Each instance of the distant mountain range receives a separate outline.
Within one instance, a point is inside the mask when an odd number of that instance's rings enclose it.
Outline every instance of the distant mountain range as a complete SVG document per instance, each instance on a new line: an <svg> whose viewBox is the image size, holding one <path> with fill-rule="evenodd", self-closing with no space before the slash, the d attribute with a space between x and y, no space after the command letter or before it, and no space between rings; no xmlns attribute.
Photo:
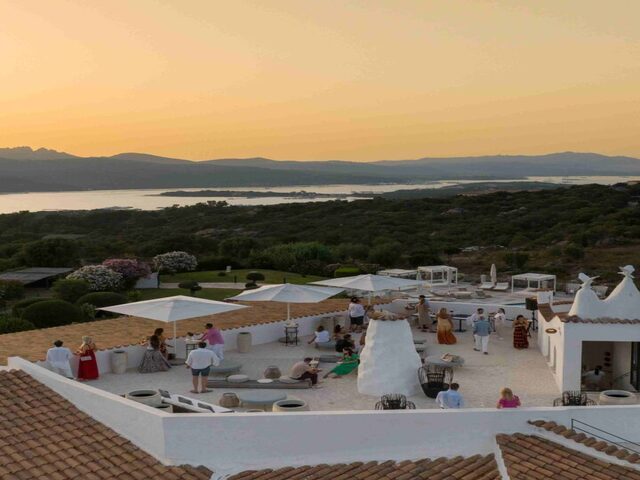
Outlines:
<svg viewBox="0 0 640 480"><path fill-rule="evenodd" d="M640 160L630 157L568 152L536 156L508 155L471 157L429 158L367 162L333 161L277 161L264 158L234 159L218 159L198 162L139 153L124 153L108 157L82 157L46 149L33 150L29 147L0 148L0 192L51 191L109 189L234 187L262 187L341 184L418 183L447 179L504 179L531 176L549 176L640 175Z"/></svg>

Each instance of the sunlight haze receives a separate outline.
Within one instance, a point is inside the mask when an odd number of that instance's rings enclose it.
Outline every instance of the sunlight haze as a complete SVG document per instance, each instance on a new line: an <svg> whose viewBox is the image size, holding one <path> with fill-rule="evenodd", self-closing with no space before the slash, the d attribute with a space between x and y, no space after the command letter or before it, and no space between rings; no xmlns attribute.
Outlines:
<svg viewBox="0 0 640 480"><path fill-rule="evenodd" d="M232 1L112 0L108 2L0 0L0 16L5 20L0 35L0 105L0 146L46 147L84 156L136 151L189 159L261 156L278 159L315 160L332 159L355 160L402 159L435 156L547 153L557 151L590 151L612 155L640 156L640 4L636 1L451 1Z"/></svg>

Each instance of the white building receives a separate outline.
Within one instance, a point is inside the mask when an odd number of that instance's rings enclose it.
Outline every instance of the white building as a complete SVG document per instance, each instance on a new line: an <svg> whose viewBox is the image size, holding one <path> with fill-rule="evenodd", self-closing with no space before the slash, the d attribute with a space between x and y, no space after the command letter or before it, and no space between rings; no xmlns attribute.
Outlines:
<svg viewBox="0 0 640 480"><path fill-rule="evenodd" d="M622 280L606 299L600 300L591 285L593 279L581 274L582 285L571 305L540 305L541 322L538 340L540 350L546 357L561 390L581 390L581 375L585 370L591 370L597 366L602 366L606 376L604 387L634 391L640 390L640 292L634 283L632 275L633 267L628 266L621 268Z"/></svg>

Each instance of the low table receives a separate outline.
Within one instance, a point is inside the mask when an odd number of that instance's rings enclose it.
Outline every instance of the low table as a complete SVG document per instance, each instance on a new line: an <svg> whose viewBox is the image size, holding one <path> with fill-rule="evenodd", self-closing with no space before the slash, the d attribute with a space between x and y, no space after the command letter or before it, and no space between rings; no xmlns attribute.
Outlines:
<svg viewBox="0 0 640 480"><path fill-rule="evenodd" d="M439 367L458 367L464 365L464 359L460 357L458 361L446 361L442 360L440 355L431 355L426 357L425 362L426 364L430 364L435 365Z"/></svg>
<svg viewBox="0 0 640 480"><path fill-rule="evenodd" d="M470 315L454 315L453 318L454 320L458 320L459 324L457 329L453 331L459 333L466 332L466 329L463 328L463 324L462 322L467 320Z"/></svg>
<svg viewBox="0 0 640 480"><path fill-rule="evenodd" d="M256 392L245 392L238 394L242 406L246 408L254 408L263 409L266 411L272 411L273 404L278 401L287 399L287 395L279 392L263 391L258 391Z"/></svg>
<svg viewBox="0 0 640 480"><path fill-rule="evenodd" d="M242 368L242 364L224 359L226 360L222 360L218 366L211 366L210 371L210 375L227 375L239 372Z"/></svg>

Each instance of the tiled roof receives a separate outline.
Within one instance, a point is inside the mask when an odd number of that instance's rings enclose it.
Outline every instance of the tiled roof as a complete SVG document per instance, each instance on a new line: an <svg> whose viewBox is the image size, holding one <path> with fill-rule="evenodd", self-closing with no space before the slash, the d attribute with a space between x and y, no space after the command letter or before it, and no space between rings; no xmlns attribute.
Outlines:
<svg viewBox="0 0 640 480"><path fill-rule="evenodd" d="M510 480L584 480L588 479L607 480L640 480L640 471L606 462L578 451L540 437L518 433L511 435L500 435L496 437Z"/></svg>
<svg viewBox="0 0 640 480"><path fill-rule="evenodd" d="M14 371L0 371L0 474L0 478L8 480L64 480L68 479L97 480L107 479L132 480L142 480L150 478L160 478L164 480L205 480L211 478L212 472L206 468L180 467L165 466L118 434L79 410L72 404L24 372Z"/></svg>
<svg viewBox="0 0 640 480"><path fill-rule="evenodd" d="M640 463L640 455L585 434L571 429L552 421L537 420L535 421L529 421L530 424L568 439L618 459L626 461L632 464L636 464Z"/></svg>
<svg viewBox="0 0 640 480"><path fill-rule="evenodd" d="M497 480L501 478L493 455L482 456L476 455L468 458L458 457L448 459L444 458L397 462L393 461L381 462L359 462L347 464L289 467L273 470L247 471L231 476L228 480L401 480Z"/></svg>
<svg viewBox="0 0 640 480"><path fill-rule="evenodd" d="M636 319L625 319L615 318L603 317L592 319L586 319L573 315L561 317L561 321L567 323L582 323L605 324L640 324L640 318Z"/></svg>
<svg viewBox="0 0 640 480"><path fill-rule="evenodd" d="M0 364L6 364L7 356L19 356L31 361L43 360L47 350L57 338L63 341L71 350L80 345L82 336L88 335L92 336L99 349L106 349L139 343L144 338L150 335L155 328L163 327L168 337L172 335L171 324L141 318L126 317L74 324L57 327L0 335ZM189 332L200 332L204 330L204 324L210 321L222 329L228 329L266 323L281 321L286 319L286 308L283 303L269 302L244 303L252 307L221 314L190 319L177 322L177 336L184 336ZM348 300L343 299L331 299L315 304L291 304L291 317L298 317L342 311L346 311Z"/></svg>

